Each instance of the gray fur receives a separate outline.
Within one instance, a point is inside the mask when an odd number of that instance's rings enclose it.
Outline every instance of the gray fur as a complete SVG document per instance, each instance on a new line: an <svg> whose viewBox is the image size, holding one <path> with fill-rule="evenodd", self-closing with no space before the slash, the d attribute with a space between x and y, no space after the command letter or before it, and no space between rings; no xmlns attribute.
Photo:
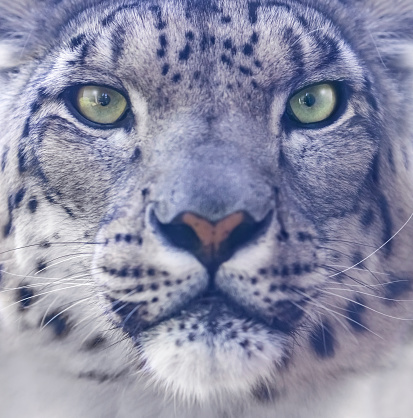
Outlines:
<svg viewBox="0 0 413 418"><path fill-rule="evenodd" d="M5 395L0 404L1 416L27 417L20 398L28 399L32 416L145 417L344 417L353 416L390 418L395 404L375 410L379 401L374 395L365 412L347 410L345 385L353 381L362 395L387 374L376 370L389 362L390 353L409 353L404 335L412 311L413 157L412 94L413 6L410 0L383 0L248 2L239 0L195 1L63 0L59 2L20 0L0 6L0 78L5 89L0 105L0 333L0 389ZM168 224L184 212L193 212L215 223L238 211L246 211L254 222L266 224L260 235L236 250L217 270L214 277L191 253L176 247L166 240L160 224ZM329 123L306 129L289 120L285 110L290 96L308 85L331 81L341 84L343 105ZM102 128L84 120L71 105L70 89L78 85L105 85L125 93L131 110L119 126ZM224 295L216 302L198 301L210 287Z"/></svg>

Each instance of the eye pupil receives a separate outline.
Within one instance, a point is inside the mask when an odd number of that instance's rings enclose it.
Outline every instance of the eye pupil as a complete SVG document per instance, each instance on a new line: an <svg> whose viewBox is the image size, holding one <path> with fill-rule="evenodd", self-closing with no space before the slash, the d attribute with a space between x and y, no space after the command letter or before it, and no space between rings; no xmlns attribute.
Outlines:
<svg viewBox="0 0 413 418"><path fill-rule="evenodd" d="M299 103L308 107L311 107L315 104L316 100L315 96L314 95L310 93L307 93L299 99Z"/></svg>
<svg viewBox="0 0 413 418"><path fill-rule="evenodd" d="M109 94L105 93L102 93L98 100L98 101L101 106L105 106L109 105L111 100Z"/></svg>

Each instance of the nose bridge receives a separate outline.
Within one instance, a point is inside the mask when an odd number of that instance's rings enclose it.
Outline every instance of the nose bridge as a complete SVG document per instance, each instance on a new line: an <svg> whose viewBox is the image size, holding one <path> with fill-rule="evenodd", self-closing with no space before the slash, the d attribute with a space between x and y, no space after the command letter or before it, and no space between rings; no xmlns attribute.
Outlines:
<svg viewBox="0 0 413 418"><path fill-rule="evenodd" d="M255 146L260 146L260 142L248 128L243 133L240 126L235 127L225 116L218 120L210 121L208 129L203 130L202 136L193 137L191 126L168 134L164 141L169 143L171 147L167 152L163 152L157 163L159 167L155 184L154 196L156 217L163 223L168 223L183 213L194 213L211 223L215 223L237 212L244 212L257 222L261 221L273 207L273 193L268 181L262 173L266 172L253 157L257 153L249 151ZM206 127L206 121L201 122L202 126Z"/></svg>

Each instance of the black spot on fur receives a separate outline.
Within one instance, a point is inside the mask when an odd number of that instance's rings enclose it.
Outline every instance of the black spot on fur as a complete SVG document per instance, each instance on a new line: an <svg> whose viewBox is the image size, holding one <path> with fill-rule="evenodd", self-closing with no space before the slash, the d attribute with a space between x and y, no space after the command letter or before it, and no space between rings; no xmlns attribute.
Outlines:
<svg viewBox="0 0 413 418"><path fill-rule="evenodd" d="M37 209L38 205L38 203L36 197L31 197L27 205L31 213L35 213Z"/></svg>
<svg viewBox="0 0 413 418"><path fill-rule="evenodd" d="M104 346L106 342L106 340L103 336L99 335L89 340L84 343L83 348L88 351L91 351L102 348L103 344Z"/></svg>
<svg viewBox="0 0 413 418"><path fill-rule="evenodd" d="M32 103L31 108L31 113L32 115L38 111L40 109L41 105L37 100L36 102Z"/></svg>
<svg viewBox="0 0 413 418"><path fill-rule="evenodd" d="M335 344L336 346L334 331L329 322L325 321L323 323L316 325L310 335L310 343L316 355L321 358L330 358L334 356L335 352Z"/></svg>
<svg viewBox="0 0 413 418"><path fill-rule="evenodd" d="M391 299L395 299L399 297L403 294L411 290L411 281L408 279L393 277L392 280L387 283L383 285L385 290L383 295L387 298Z"/></svg>
<svg viewBox="0 0 413 418"><path fill-rule="evenodd" d="M389 149L388 152L388 162L391 169L393 173L396 173L396 168L393 155L392 149Z"/></svg>
<svg viewBox="0 0 413 418"><path fill-rule="evenodd" d="M187 39L191 41L194 40L194 33L191 31L189 31L185 33L186 40Z"/></svg>
<svg viewBox="0 0 413 418"><path fill-rule="evenodd" d="M165 34L161 34L159 37L159 42L161 49L166 49L168 45L167 39Z"/></svg>
<svg viewBox="0 0 413 418"><path fill-rule="evenodd" d="M43 260L40 260L37 264L36 271L37 269L37 273L38 272L45 269L47 267L47 263Z"/></svg>
<svg viewBox="0 0 413 418"><path fill-rule="evenodd" d="M221 18L221 22L225 24L227 24L231 22L231 20L232 20L230 16L224 16Z"/></svg>
<svg viewBox="0 0 413 418"><path fill-rule="evenodd" d="M170 64L165 63L162 68L162 70L161 74L164 76L168 74L170 66L168 65Z"/></svg>
<svg viewBox="0 0 413 418"><path fill-rule="evenodd" d="M253 53L253 48L251 44L245 44L242 51L244 55L249 56L251 56Z"/></svg>
<svg viewBox="0 0 413 418"><path fill-rule="evenodd" d="M267 382L262 382L264 383L259 383L255 385L251 391L252 396L259 402L262 403L269 403L273 402L276 398L277 397L277 393L275 389L269 386Z"/></svg>
<svg viewBox="0 0 413 418"><path fill-rule="evenodd" d="M247 76L252 76L253 74L252 70L248 67L243 66L239 66L239 69L241 73Z"/></svg>
<svg viewBox="0 0 413 418"><path fill-rule="evenodd" d="M293 303L287 300L278 302L274 305L274 309L275 315L271 323L271 326L276 329L287 333L291 331L294 327L295 323L303 316L304 312L299 305L303 305L306 303L304 301L298 302Z"/></svg>
<svg viewBox="0 0 413 418"><path fill-rule="evenodd" d="M256 44L258 43L259 37L257 33L256 32L252 32L254 33L252 34L250 39L251 43Z"/></svg>
<svg viewBox="0 0 413 418"><path fill-rule="evenodd" d="M12 219L10 218L8 223L4 226L3 233L3 234L5 238L8 237L11 231L12 227Z"/></svg>
<svg viewBox="0 0 413 418"><path fill-rule="evenodd" d="M131 159L132 162L135 162L140 159L141 155L141 151L139 147L136 147L132 156Z"/></svg>
<svg viewBox="0 0 413 418"><path fill-rule="evenodd" d="M25 195L25 190L26 189L22 188L16 193L15 197L14 204L16 208L19 207L19 206L23 199Z"/></svg>
<svg viewBox="0 0 413 418"><path fill-rule="evenodd" d="M361 221L362 226L367 227L371 225L374 221L374 215L375 217L374 211L370 208L363 212L360 218L360 223Z"/></svg>
<svg viewBox="0 0 413 418"><path fill-rule="evenodd" d="M7 149L3 152L2 156L1 167L2 172L4 172L5 168L6 168L8 153L9 150Z"/></svg>
<svg viewBox="0 0 413 418"><path fill-rule="evenodd" d="M232 61L227 55L223 54L221 56L221 61L222 63L228 65L226 66L232 67L233 65Z"/></svg>
<svg viewBox="0 0 413 418"><path fill-rule="evenodd" d="M223 44L224 48L230 50L232 47L232 42L231 38L227 38L229 39L224 40Z"/></svg>
<svg viewBox="0 0 413 418"><path fill-rule="evenodd" d="M54 333L57 337L65 337L70 331L70 327L68 323L68 319L67 317L63 315L59 315L60 312L53 312L46 316L44 320L44 325L52 329Z"/></svg>
<svg viewBox="0 0 413 418"><path fill-rule="evenodd" d="M149 8L150 11L153 12L157 20L157 22L155 26L156 28L157 29L161 31L162 30L167 26L166 22L162 20L162 16L161 9L158 5L154 5Z"/></svg>
<svg viewBox="0 0 413 418"><path fill-rule="evenodd" d="M258 2L249 2L248 4L248 8L249 20L251 24L255 24L257 21L257 13L259 6L260 8L260 3Z"/></svg>
<svg viewBox="0 0 413 418"><path fill-rule="evenodd" d="M353 265L363 266L361 265L363 264L359 262L364 259L363 255L358 251L356 251L353 255L351 261Z"/></svg>
<svg viewBox="0 0 413 418"><path fill-rule="evenodd" d="M179 73L177 73L173 75L172 80L174 83L178 83L181 79L181 74Z"/></svg>
<svg viewBox="0 0 413 418"><path fill-rule="evenodd" d="M18 294L18 301L22 310L30 306L33 301L33 299L34 293L32 289L25 287L19 289Z"/></svg>
<svg viewBox="0 0 413 418"><path fill-rule="evenodd" d="M349 323L355 331L359 332L367 330L363 324L362 315L366 308L364 305L364 301L360 298L356 297L354 301L349 302L347 308L347 319Z"/></svg>
<svg viewBox="0 0 413 418"><path fill-rule="evenodd" d="M184 48L180 51L178 56L179 58L179 60L187 61L189 58L192 51L191 47L190 47L189 43L187 43Z"/></svg>

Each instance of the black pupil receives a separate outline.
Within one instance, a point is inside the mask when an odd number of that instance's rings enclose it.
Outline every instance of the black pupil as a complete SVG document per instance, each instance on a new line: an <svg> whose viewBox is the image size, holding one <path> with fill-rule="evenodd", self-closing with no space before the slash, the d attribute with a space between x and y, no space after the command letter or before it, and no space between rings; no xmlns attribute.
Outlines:
<svg viewBox="0 0 413 418"><path fill-rule="evenodd" d="M110 101L111 101L110 96L106 93L102 93L98 100L98 101L101 106L105 106L109 105Z"/></svg>
<svg viewBox="0 0 413 418"><path fill-rule="evenodd" d="M311 107L315 104L316 100L313 94L307 93L300 99L301 103L306 105L307 107Z"/></svg>

